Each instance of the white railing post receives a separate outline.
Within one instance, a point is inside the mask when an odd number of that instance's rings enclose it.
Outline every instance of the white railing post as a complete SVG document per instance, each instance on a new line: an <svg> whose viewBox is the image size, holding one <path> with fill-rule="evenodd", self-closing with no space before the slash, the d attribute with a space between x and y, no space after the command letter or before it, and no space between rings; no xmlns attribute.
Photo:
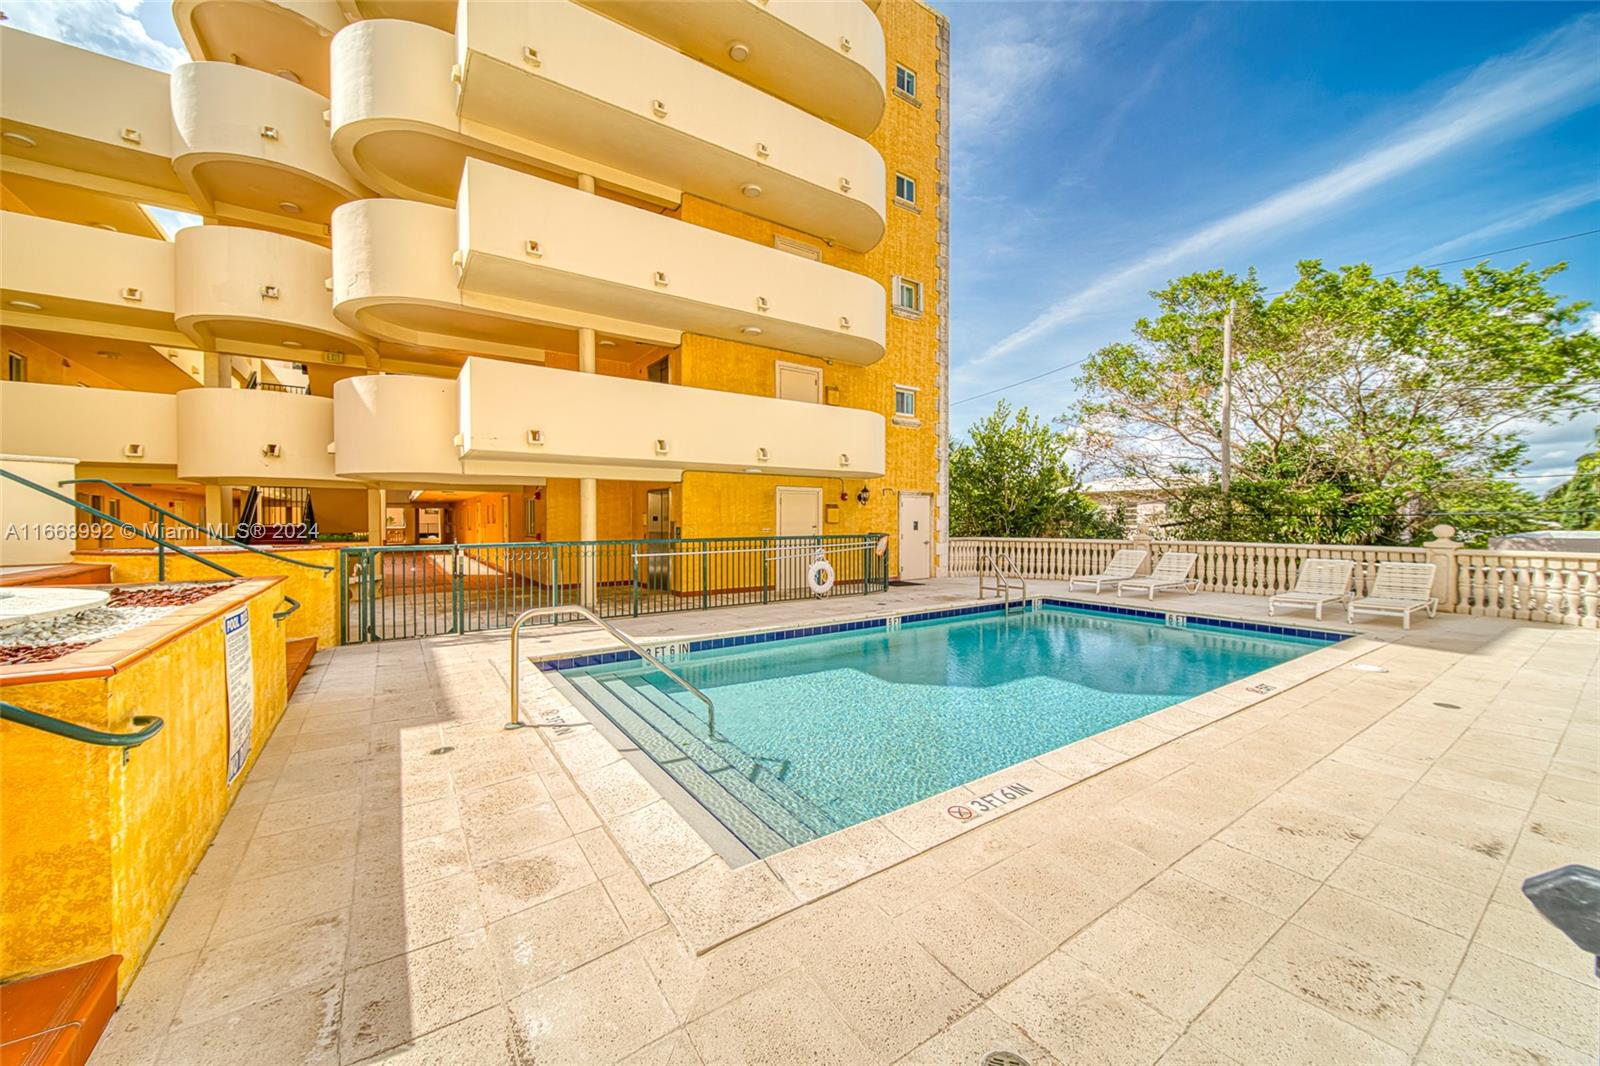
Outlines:
<svg viewBox="0 0 1600 1066"><path fill-rule="evenodd" d="M1457 577L1456 554L1463 546L1454 539L1455 528L1447 523L1434 526L1432 532L1435 538L1423 544L1428 554L1426 561L1435 563L1434 593L1438 598L1440 611L1455 612L1457 605Z"/></svg>

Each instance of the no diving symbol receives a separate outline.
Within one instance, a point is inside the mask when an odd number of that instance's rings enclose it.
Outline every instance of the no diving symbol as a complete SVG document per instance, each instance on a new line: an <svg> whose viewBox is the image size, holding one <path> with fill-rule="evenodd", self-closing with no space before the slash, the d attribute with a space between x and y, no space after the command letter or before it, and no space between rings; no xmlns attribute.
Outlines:
<svg viewBox="0 0 1600 1066"><path fill-rule="evenodd" d="M963 821L972 819L976 813L970 808L964 805L957 804L947 808L947 813L954 819Z"/></svg>

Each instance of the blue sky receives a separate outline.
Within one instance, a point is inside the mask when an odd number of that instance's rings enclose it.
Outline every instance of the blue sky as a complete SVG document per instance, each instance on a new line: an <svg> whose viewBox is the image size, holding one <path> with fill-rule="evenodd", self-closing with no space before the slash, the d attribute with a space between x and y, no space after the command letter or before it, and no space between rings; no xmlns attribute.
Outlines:
<svg viewBox="0 0 1600 1066"><path fill-rule="evenodd" d="M1022 3L959 0L937 4L951 17L953 50L952 427L959 434L1001 396L1052 416L1066 409L1075 394L1072 370L976 399L961 401L1076 360L1118 338L1150 307L1147 291L1190 270L1256 268L1271 287L1287 283L1302 257L1397 270L1600 228L1600 4L1374 4ZM10 8L13 25L162 68L185 58L166 2L35 0ZM1557 291L1600 305L1600 233L1493 258L1496 264L1568 262ZM1528 427L1532 475L1570 469L1600 418L1586 415L1552 427Z"/></svg>

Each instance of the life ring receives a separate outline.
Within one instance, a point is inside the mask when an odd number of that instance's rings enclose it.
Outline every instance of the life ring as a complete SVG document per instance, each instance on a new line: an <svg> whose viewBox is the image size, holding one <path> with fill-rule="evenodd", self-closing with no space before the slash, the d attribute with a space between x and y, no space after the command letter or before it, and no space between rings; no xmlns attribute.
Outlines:
<svg viewBox="0 0 1600 1066"><path fill-rule="evenodd" d="M817 597L825 596L833 587L835 582L835 574L832 565L825 559L817 559L810 567L807 572L807 582L810 589Z"/></svg>

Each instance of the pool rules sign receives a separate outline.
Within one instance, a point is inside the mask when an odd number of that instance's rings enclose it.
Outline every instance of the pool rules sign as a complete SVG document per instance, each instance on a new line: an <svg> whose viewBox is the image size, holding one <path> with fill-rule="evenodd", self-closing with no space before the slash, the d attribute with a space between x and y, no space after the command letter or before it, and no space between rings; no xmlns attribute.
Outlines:
<svg viewBox="0 0 1600 1066"><path fill-rule="evenodd" d="M234 613L224 616L222 620L228 700L228 734L226 782L230 787L245 766L250 753L253 728L254 688L249 609L247 605Z"/></svg>

